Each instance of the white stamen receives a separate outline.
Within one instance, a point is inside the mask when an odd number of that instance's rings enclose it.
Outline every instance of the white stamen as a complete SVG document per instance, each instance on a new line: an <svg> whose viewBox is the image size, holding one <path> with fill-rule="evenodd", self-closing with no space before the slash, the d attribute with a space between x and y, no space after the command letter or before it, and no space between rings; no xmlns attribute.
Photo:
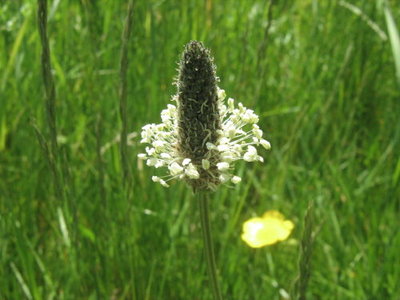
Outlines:
<svg viewBox="0 0 400 300"><path fill-rule="evenodd" d="M155 168L168 167L168 175L164 177L164 180L157 176L152 176L153 181L167 187L170 180L179 179L183 180L188 178L195 180L200 179L200 169L207 170L207 172L201 172L201 174L209 174L215 178L217 177L221 183L231 182L234 184L241 182L241 178L232 174L234 162L242 159L249 162L264 161L262 157L258 155L257 150L254 146L261 146L268 150L271 148L271 144L266 140L262 138L263 132L258 125L259 118L253 110L247 108L241 103L235 104L234 99L230 98L224 100L226 96L225 91L218 88L217 93L219 102L218 106L221 119L221 127L217 129L215 133L218 138L213 143L209 142L204 143L207 151L201 161L201 165L194 165L191 159L187 157L183 157L177 149L179 149L179 141L178 114L176 105L168 104L166 109L161 112L162 123L158 124L148 124L143 127L141 133L141 143L146 143L150 145L145 148L145 153L138 154L138 159L145 160L147 165ZM208 184L208 189L213 189L217 186L215 181ZM171 99L176 102L178 98L176 95Z"/></svg>
<svg viewBox="0 0 400 300"><path fill-rule="evenodd" d="M176 162L173 162L172 164L168 166L168 168L170 171L171 175L173 175L173 176L183 172L184 169Z"/></svg>
<svg viewBox="0 0 400 300"><path fill-rule="evenodd" d="M198 179L200 175L198 171L197 171L195 167L191 162L185 170L185 173L189 178L194 179Z"/></svg>
<svg viewBox="0 0 400 300"><path fill-rule="evenodd" d="M147 159L147 155L143 153L141 153L137 155L138 158L142 160L143 160Z"/></svg>
<svg viewBox="0 0 400 300"><path fill-rule="evenodd" d="M191 159L187 158L186 158L182 161L182 164L183 166L187 166L191 161Z"/></svg>
<svg viewBox="0 0 400 300"><path fill-rule="evenodd" d="M202 159L202 165L203 169L208 170L210 166L210 164L209 160L205 159Z"/></svg>
<svg viewBox="0 0 400 300"><path fill-rule="evenodd" d="M218 170L223 171L227 171L229 168L229 163L225 162L219 162L221 163L217 163L217 166Z"/></svg>
<svg viewBox="0 0 400 300"><path fill-rule="evenodd" d="M237 184L241 182L241 178L238 176L233 176L231 180L232 183Z"/></svg>

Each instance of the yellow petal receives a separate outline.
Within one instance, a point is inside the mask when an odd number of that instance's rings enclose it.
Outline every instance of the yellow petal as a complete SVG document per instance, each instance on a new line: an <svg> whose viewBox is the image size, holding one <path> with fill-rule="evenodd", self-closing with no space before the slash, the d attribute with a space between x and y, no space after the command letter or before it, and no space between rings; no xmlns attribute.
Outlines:
<svg viewBox="0 0 400 300"><path fill-rule="evenodd" d="M269 211L264 214L262 218L257 217L247 220L243 225L243 233L241 237L250 247L257 248L262 247L267 245L271 245L279 241L282 241L288 238L294 226L293 222L288 220L284 220L284 216L277 211Z"/></svg>
<svg viewBox="0 0 400 300"><path fill-rule="evenodd" d="M268 210L270 211L266 211L263 215L263 218L271 218L275 219L284 220L284 217L279 211L275 210Z"/></svg>
<svg viewBox="0 0 400 300"><path fill-rule="evenodd" d="M275 236L270 234L266 222L261 218L253 218L246 221L243 225L243 233L241 237L250 247L257 248L267 245L273 244L277 241Z"/></svg>

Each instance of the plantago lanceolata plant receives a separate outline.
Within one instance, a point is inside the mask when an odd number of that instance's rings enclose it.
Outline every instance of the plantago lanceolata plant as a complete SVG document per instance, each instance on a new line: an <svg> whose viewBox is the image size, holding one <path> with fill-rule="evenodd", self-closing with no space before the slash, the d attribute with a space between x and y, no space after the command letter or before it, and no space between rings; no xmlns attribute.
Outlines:
<svg viewBox="0 0 400 300"><path fill-rule="evenodd" d="M168 187L171 179L184 179L196 190L214 190L221 183L239 183L241 178L233 174L233 162L242 159L249 162L263 160L254 146L262 145L265 149L270 149L270 143L262 138L263 133L257 124L259 119L253 110L245 108L240 102L236 106L234 100L230 97L225 103L225 91L217 86L218 79L215 73L215 66L208 50L199 42L193 41L187 44L180 63L179 74L177 81L178 92L173 98L177 105L168 104L167 108L161 112L162 123L145 125L142 129L142 138L141 142L150 144L146 149L146 153L139 154L139 158L146 160L148 166L158 168L167 166L168 174L164 176L153 176L152 180Z"/></svg>
<svg viewBox="0 0 400 300"><path fill-rule="evenodd" d="M218 284L209 217L208 204L209 193L204 191L215 190L218 185L229 182L236 184L240 182L241 178L233 174L233 162L242 159L246 161L263 161L262 157L258 155L255 145L262 145L265 149L270 149L270 143L262 138L263 133L257 124L258 116L251 110L246 108L240 103L236 106L233 99L229 98L225 104L225 91L217 86L218 79L215 72L215 66L209 51L200 42L192 41L186 45L179 67L179 73L176 83L178 91L173 98L177 105L169 104L167 108L161 112L162 124L149 124L143 127L141 135L141 142L150 144L146 149L146 153L139 154L139 158L146 160L148 166L152 166L156 168L166 167L169 174L162 176L153 176L152 180L168 187L171 179L183 179L193 188L199 200L202 229L210 282L213 291L214 299L222 299L222 295Z"/></svg>

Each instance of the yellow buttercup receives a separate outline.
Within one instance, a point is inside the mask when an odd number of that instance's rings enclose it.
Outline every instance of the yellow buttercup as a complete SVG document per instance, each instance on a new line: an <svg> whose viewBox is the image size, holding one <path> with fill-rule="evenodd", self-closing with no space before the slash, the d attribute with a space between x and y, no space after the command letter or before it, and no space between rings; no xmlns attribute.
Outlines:
<svg viewBox="0 0 400 300"><path fill-rule="evenodd" d="M287 239L294 227L293 222L289 220L285 220L284 216L279 212L275 210L271 210L264 213L263 217L258 217L252 218L243 223L243 232L241 238L251 247L255 248L259 248L265 246L274 244L280 241L283 241Z"/></svg>

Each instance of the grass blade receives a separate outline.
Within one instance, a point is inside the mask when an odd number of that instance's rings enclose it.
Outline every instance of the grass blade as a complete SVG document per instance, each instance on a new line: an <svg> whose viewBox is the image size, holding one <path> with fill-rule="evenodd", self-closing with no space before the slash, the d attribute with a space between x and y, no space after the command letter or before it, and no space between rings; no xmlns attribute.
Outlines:
<svg viewBox="0 0 400 300"><path fill-rule="evenodd" d="M301 240L299 262L298 269L299 267L299 274L296 280L295 285L295 291L294 300L303 300L307 299L306 295L308 286L309 279L311 275L311 263L313 244L314 240L313 233L313 204L311 201L304 217L304 226L303 235Z"/></svg>
<svg viewBox="0 0 400 300"><path fill-rule="evenodd" d="M394 59L396 71L396 75L399 86L400 84L400 38L398 30L394 19L391 11L388 4L386 4L384 8L384 12L388 30L390 43L391 45Z"/></svg>
<svg viewBox="0 0 400 300"><path fill-rule="evenodd" d="M32 295L22 275L16 266L12 261L10 264L10 266L13 272L17 279L17 280L21 287L27 299L33 299Z"/></svg>

